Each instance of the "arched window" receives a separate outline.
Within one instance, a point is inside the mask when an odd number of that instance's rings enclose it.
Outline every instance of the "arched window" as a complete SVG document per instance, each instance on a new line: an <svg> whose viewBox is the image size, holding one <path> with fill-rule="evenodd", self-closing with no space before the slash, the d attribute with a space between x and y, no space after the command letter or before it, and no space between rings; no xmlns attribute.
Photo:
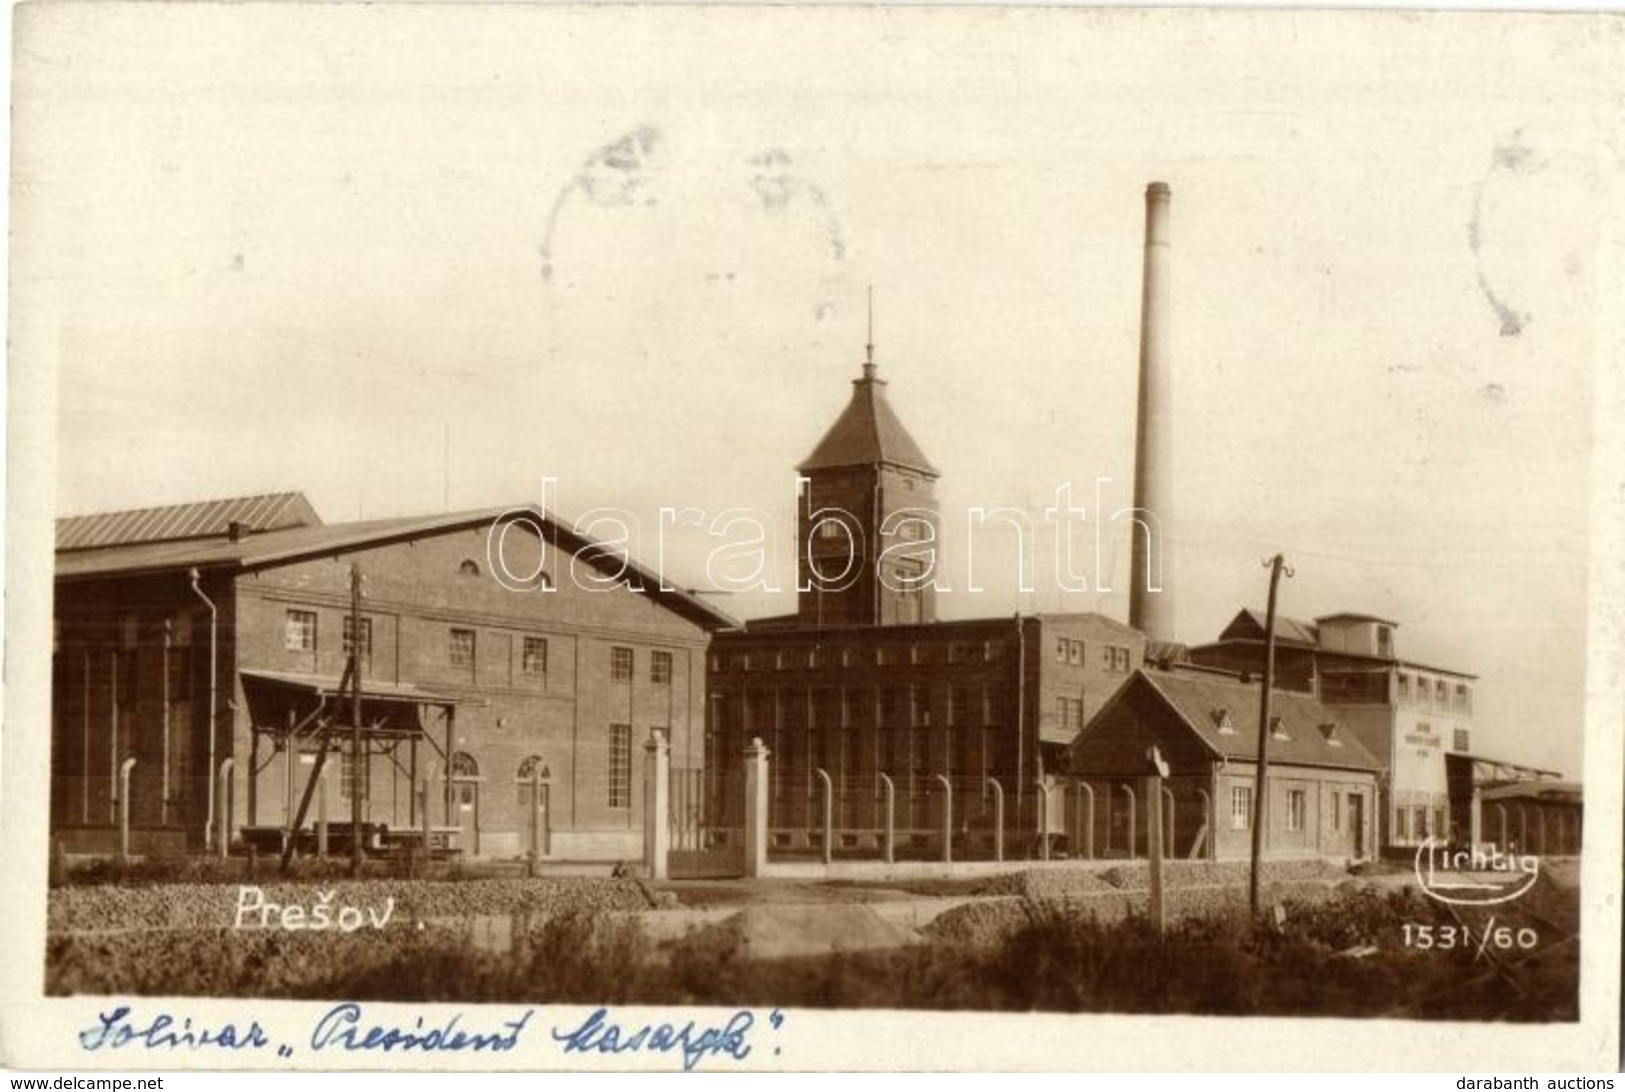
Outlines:
<svg viewBox="0 0 1625 1092"><path fill-rule="evenodd" d="M530 806L533 786L539 783L544 786L550 782L551 776L550 769L540 755L532 754L524 758L517 767L515 778L517 789L517 798L519 806L524 807Z"/></svg>
<svg viewBox="0 0 1625 1092"><path fill-rule="evenodd" d="M480 568L477 562L470 558L464 558L459 566L459 575L469 577L479 577L481 572Z"/></svg>
<svg viewBox="0 0 1625 1092"><path fill-rule="evenodd" d="M459 751L451 755L449 766L449 775L452 782L455 800L464 808L472 808L475 804L479 774L478 763L471 754Z"/></svg>

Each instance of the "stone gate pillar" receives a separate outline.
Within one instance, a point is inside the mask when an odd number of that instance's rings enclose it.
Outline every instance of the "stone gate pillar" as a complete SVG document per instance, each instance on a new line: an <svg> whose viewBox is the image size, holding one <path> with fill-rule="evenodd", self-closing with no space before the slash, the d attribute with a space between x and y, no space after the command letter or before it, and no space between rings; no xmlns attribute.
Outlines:
<svg viewBox="0 0 1625 1092"><path fill-rule="evenodd" d="M764 875L766 866L768 830L768 792L769 788L768 767L769 752L758 736L745 749L745 794L744 825L745 875L752 878Z"/></svg>
<svg viewBox="0 0 1625 1092"><path fill-rule="evenodd" d="M656 728L645 745L646 761L643 854L646 875L651 879L662 880L667 879L670 844L670 756L669 743L664 733Z"/></svg>

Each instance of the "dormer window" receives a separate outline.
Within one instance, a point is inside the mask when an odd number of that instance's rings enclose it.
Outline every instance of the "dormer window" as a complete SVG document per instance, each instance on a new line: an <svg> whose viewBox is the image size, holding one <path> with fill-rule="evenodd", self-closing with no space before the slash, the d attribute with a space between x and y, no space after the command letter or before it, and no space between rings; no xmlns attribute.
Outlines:
<svg viewBox="0 0 1625 1092"><path fill-rule="evenodd" d="M1230 712L1227 708L1216 708L1211 711L1210 715L1218 731L1222 734L1234 735L1236 731Z"/></svg>
<svg viewBox="0 0 1625 1092"><path fill-rule="evenodd" d="M1280 740L1288 740L1291 738L1287 732L1283 718L1279 716L1271 716L1269 724L1272 738Z"/></svg>
<svg viewBox="0 0 1625 1092"><path fill-rule="evenodd" d="M1318 725L1327 745L1334 747L1341 747L1342 743L1338 731L1338 726L1336 722L1326 722Z"/></svg>

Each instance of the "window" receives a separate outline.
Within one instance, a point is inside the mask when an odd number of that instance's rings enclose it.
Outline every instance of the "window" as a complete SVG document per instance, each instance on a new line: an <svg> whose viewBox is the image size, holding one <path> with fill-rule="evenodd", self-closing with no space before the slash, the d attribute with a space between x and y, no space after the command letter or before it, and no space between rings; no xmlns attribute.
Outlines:
<svg viewBox="0 0 1625 1092"><path fill-rule="evenodd" d="M1071 642L1064 638L1058 638L1056 644L1056 661L1062 663L1066 662L1069 648Z"/></svg>
<svg viewBox="0 0 1625 1092"><path fill-rule="evenodd" d="M947 660L950 665L957 665L966 662L967 658L967 651L966 647L963 643L955 642L948 645Z"/></svg>
<svg viewBox="0 0 1625 1092"><path fill-rule="evenodd" d="M1442 838L1447 837L1448 830L1445 809L1441 807L1436 807L1433 813L1433 824L1429 832L1435 837Z"/></svg>
<svg viewBox="0 0 1625 1092"><path fill-rule="evenodd" d="M1377 648L1378 656L1386 658L1390 657L1392 653L1392 628L1385 625L1379 625L1376 630Z"/></svg>
<svg viewBox="0 0 1625 1092"><path fill-rule="evenodd" d="M1335 791L1331 794L1332 808L1332 828L1334 832L1341 832L1343 828L1343 794Z"/></svg>
<svg viewBox="0 0 1625 1092"><path fill-rule="evenodd" d="M461 667L473 667L475 663L476 641L475 631L468 629L452 628L449 637L449 661L452 666Z"/></svg>
<svg viewBox="0 0 1625 1092"><path fill-rule="evenodd" d="M1398 673L1398 697L1400 701L1408 703L1411 698L1411 680L1409 675L1405 673Z"/></svg>
<svg viewBox="0 0 1625 1092"><path fill-rule="evenodd" d="M1410 841L1411 837L1410 826L1410 810L1403 808L1397 808L1395 812L1395 842L1404 843Z"/></svg>
<svg viewBox="0 0 1625 1092"><path fill-rule="evenodd" d="M1429 808L1419 806L1414 809L1413 832L1417 839L1422 839L1427 837L1432 833L1428 827Z"/></svg>
<svg viewBox="0 0 1625 1092"><path fill-rule="evenodd" d="M1456 728L1453 733L1453 749L1458 752L1468 752L1470 749L1470 733L1468 729L1462 728Z"/></svg>
<svg viewBox="0 0 1625 1092"><path fill-rule="evenodd" d="M1427 704L1431 691L1430 682L1426 677L1418 676L1416 680L1416 701L1420 704Z"/></svg>
<svg viewBox="0 0 1625 1092"><path fill-rule="evenodd" d="M1084 705L1081 699L1062 696L1057 698L1057 727L1063 730L1077 731L1082 729L1084 716Z"/></svg>
<svg viewBox="0 0 1625 1092"><path fill-rule="evenodd" d="M895 655L893 650L886 646L880 646L875 649L875 663L880 666L891 666L895 661Z"/></svg>
<svg viewBox="0 0 1625 1092"><path fill-rule="evenodd" d="M1306 795L1304 790L1298 789L1289 789L1286 794L1287 812L1287 818L1286 827L1288 831L1299 832L1304 830L1306 807Z"/></svg>
<svg viewBox="0 0 1625 1092"><path fill-rule="evenodd" d="M1068 663L1076 666L1080 666L1084 663L1085 655L1085 649L1084 642L1080 640L1071 641L1068 653Z"/></svg>
<svg viewBox="0 0 1625 1092"><path fill-rule="evenodd" d="M956 685L949 688L947 717L949 725L962 725L967 723L969 718L969 694L967 688L961 685Z"/></svg>
<svg viewBox="0 0 1625 1092"><path fill-rule="evenodd" d="M343 651L347 657L353 653L357 655L363 670L370 668L373 648L373 635L372 620L368 618L360 618L360 647L356 649L355 625L356 619L347 614L343 619L342 637Z"/></svg>
<svg viewBox="0 0 1625 1092"><path fill-rule="evenodd" d="M528 809L534 806L539 810L546 804L546 789L536 794L536 799L532 800L533 788L539 785L546 786L550 781L550 771L540 755L532 754L525 757L519 764L515 774L517 805L520 809Z"/></svg>
<svg viewBox="0 0 1625 1092"><path fill-rule="evenodd" d="M850 537L850 533L843 522L833 517L826 517L817 522L818 537L822 539L831 539L839 537Z"/></svg>
<svg viewBox="0 0 1625 1092"><path fill-rule="evenodd" d="M284 643L286 649L297 651L312 651L316 650L317 632L317 615L311 611L289 609L286 614Z"/></svg>
<svg viewBox="0 0 1625 1092"><path fill-rule="evenodd" d="M1439 705L1444 706L1448 700L1448 684L1441 679L1436 681L1435 700Z"/></svg>
<svg viewBox="0 0 1625 1092"><path fill-rule="evenodd" d="M469 558L461 561L459 568L459 575L467 577L478 577L480 573L479 565L473 559Z"/></svg>
<svg viewBox="0 0 1625 1092"><path fill-rule="evenodd" d="M912 724L920 726L929 726L931 722L931 706L928 688L923 685L914 685L911 691L911 710Z"/></svg>
<svg viewBox="0 0 1625 1092"><path fill-rule="evenodd" d="M899 723L902 700L901 693L898 689L887 687L880 692L879 723L883 726L891 726Z"/></svg>
<svg viewBox="0 0 1625 1092"><path fill-rule="evenodd" d="M634 654L632 648L618 647L611 648L611 680L618 682L629 682L633 679L634 671ZM749 658L747 653L747 670L750 666Z"/></svg>
<svg viewBox="0 0 1625 1092"><path fill-rule="evenodd" d="M120 616L118 643L120 649L128 650L133 649L137 646L139 635L139 617L133 613L127 613ZM314 615L310 614L311 623L314 631ZM290 612L291 614L307 612Z"/></svg>
<svg viewBox="0 0 1625 1092"><path fill-rule="evenodd" d="M669 685L672 679L673 659L672 654L667 651L653 651L650 658L650 683L657 685Z"/></svg>
<svg viewBox="0 0 1625 1092"><path fill-rule="evenodd" d="M548 665L548 644L546 639L540 637L524 636L522 645L521 668L523 675L542 676L546 674Z"/></svg>
<svg viewBox="0 0 1625 1092"><path fill-rule="evenodd" d="M1471 713L1471 695L1467 684L1458 684L1455 688L1455 710L1466 713Z"/></svg>
<svg viewBox="0 0 1625 1092"><path fill-rule="evenodd" d="M629 808L631 799L631 726L627 724L612 724L610 728L609 741L608 806L612 808Z"/></svg>
<svg viewBox="0 0 1625 1092"><path fill-rule="evenodd" d="M358 789L363 800L368 796L368 782L369 764L364 760L358 764L354 762L351 750L347 746L338 753L340 758L339 775L339 796L341 800L350 801ZM359 785L357 781L357 773L358 769L360 774Z"/></svg>
<svg viewBox="0 0 1625 1092"><path fill-rule="evenodd" d="M786 670L792 667L792 652L788 649L779 649L775 655L775 670ZM653 673L653 665L651 662L651 680ZM669 671L667 680L669 682Z"/></svg>
<svg viewBox="0 0 1625 1092"><path fill-rule="evenodd" d="M472 811L475 805L478 791L479 765L470 753L458 751L451 755L449 763L449 777L453 784L453 798L460 808L466 811Z"/></svg>
<svg viewBox="0 0 1625 1092"><path fill-rule="evenodd" d="M713 652L710 657L710 671L719 673L727 669L728 665L728 659L726 653Z"/></svg>
<svg viewBox="0 0 1625 1092"><path fill-rule="evenodd" d="M1234 830L1245 830L1250 828L1252 808L1252 788L1245 786L1232 786L1230 826Z"/></svg>
<svg viewBox="0 0 1625 1092"><path fill-rule="evenodd" d="M1122 646L1107 645L1102 647L1102 664L1105 669L1118 672L1127 672L1130 668L1130 650Z"/></svg>

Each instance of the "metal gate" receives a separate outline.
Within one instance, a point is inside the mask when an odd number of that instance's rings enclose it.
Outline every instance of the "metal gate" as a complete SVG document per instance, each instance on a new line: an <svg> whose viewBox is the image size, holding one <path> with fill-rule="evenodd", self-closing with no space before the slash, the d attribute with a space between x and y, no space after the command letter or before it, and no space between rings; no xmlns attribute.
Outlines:
<svg viewBox="0 0 1625 1092"><path fill-rule="evenodd" d="M702 769L672 769L670 773L670 846L667 871L671 878L727 878L744 876L743 829L720 825L718 785L712 783L721 773Z"/></svg>

